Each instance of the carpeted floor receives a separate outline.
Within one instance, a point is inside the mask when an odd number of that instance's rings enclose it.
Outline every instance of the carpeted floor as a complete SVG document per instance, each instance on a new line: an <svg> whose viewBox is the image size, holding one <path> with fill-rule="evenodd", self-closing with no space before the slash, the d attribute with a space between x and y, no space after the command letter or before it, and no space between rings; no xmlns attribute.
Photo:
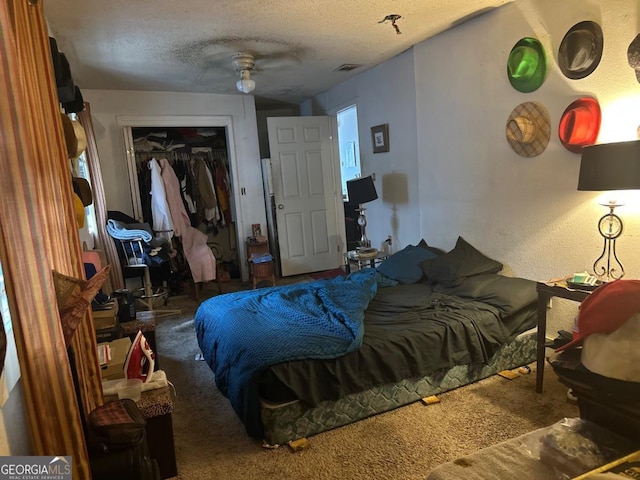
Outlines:
<svg viewBox="0 0 640 480"><path fill-rule="evenodd" d="M177 394L173 419L179 479L210 479L229 480L374 479L414 480L423 479L438 465L482 448L550 424L564 417L578 417L577 407L566 402L566 389L557 380L551 369L547 369L543 394L535 393L535 367L530 374L509 381L498 376L440 395L442 403L426 406L419 402L337 429L311 437L309 448L293 454L287 446L272 450L263 448L260 442L248 437L228 401L215 387L213 375L206 362L196 360L199 350L193 326L193 315L198 303L186 297L174 297L170 303L183 309L183 315L158 319L156 334L158 354L162 368L176 388ZM200 301L217 293L216 285L207 285L200 295ZM244 288L238 284L224 284L224 292Z"/></svg>

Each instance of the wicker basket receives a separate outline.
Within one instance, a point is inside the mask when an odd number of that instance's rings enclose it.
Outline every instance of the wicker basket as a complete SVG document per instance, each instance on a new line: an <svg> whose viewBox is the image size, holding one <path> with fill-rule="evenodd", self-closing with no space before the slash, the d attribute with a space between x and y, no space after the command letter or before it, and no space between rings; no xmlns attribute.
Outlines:
<svg viewBox="0 0 640 480"><path fill-rule="evenodd" d="M262 278L271 277L273 274L273 264L272 260L267 262L259 263L252 263L252 273L254 277L258 278Z"/></svg>

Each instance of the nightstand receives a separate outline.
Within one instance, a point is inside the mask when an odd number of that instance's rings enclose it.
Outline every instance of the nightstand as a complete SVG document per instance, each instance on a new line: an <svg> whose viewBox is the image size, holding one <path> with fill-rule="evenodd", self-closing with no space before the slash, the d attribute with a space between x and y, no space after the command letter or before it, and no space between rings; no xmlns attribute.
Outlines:
<svg viewBox="0 0 640 480"><path fill-rule="evenodd" d="M344 253L345 265L345 270L348 275L351 271L351 267L354 266L358 269L369 266L369 267L374 268L385 260L389 255L385 253L380 251L374 256L360 256L356 250L352 250Z"/></svg>
<svg viewBox="0 0 640 480"><path fill-rule="evenodd" d="M541 393L543 388L543 384L545 360L546 327L547 319L547 307L551 298L556 297L581 302L590 295L589 291L571 289L567 287L565 280L550 284L543 282L538 282L536 288L538 293L537 314L537 347L536 370L536 392Z"/></svg>

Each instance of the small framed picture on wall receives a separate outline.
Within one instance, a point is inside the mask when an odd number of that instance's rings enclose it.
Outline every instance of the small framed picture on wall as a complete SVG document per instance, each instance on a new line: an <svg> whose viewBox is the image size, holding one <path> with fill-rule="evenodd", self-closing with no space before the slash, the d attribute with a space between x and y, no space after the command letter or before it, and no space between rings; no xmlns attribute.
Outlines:
<svg viewBox="0 0 640 480"><path fill-rule="evenodd" d="M389 131L388 124L382 124L375 126L371 127L372 142L373 148L373 153L389 152Z"/></svg>

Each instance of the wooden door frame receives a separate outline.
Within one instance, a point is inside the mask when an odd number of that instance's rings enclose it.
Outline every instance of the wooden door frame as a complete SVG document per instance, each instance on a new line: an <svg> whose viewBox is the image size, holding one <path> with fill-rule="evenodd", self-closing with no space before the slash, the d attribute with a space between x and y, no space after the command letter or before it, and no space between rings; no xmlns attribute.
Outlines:
<svg viewBox="0 0 640 480"><path fill-rule="evenodd" d="M135 218L137 211L141 219L141 209L135 155L131 133L131 128L142 127L164 127L169 128L182 127L225 128L231 186L232 192L232 206L234 210L236 242L239 266L246 265L246 252L238 245L244 231L244 222L241 207L241 190L239 182L239 172L235 147L235 139L233 125L233 117L229 115L201 116L179 115L118 115L115 122L123 132L133 212ZM245 280L245 269L241 269L244 282Z"/></svg>

